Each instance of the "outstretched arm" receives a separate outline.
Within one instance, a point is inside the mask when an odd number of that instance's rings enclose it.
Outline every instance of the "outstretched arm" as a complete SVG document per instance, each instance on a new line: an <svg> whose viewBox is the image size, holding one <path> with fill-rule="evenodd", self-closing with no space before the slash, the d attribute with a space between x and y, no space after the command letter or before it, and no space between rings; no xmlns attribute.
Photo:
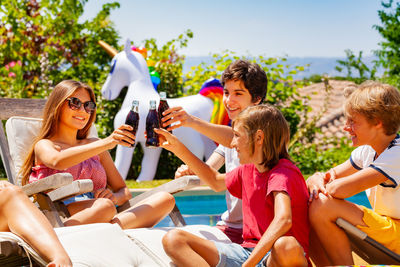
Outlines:
<svg viewBox="0 0 400 267"><path fill-rule="evenodd" d="M126 146L129 146L134 143L135 137L130 131L132 127L128 125L122 125L109 136L103 139L100 139L80 145L61 150L55 143L48 139L43 139L36 143L35 148L35 154L38 164L43 164L52 169L63 170L78 164L83 161L110 149L114 148L118 144Z"/></svg>
<svg viewBox="0 0 400 267"><path fill-rule="evenodd" d="M164 127L169 126L167 130L172 130L178 128L182 126L189 127L206 136L212 140L226 147L231 147L231 142L233 137L233 133L231 127L223 125L214 124L203 120L187 113L182 107L174 107L164 111L162 121ZM174 123L174 125L170 125Z"/></svg>
<svg viewBox="0 0 400 267"><path fill-rule="evenodd" d="M225 157L224 157L220 154L216 152L213 152L206 162L206 164L210 166L216 170L218 170L224 165L225 161ZM179 167L175 173L175 178L178 178L187 175L193 175L195 174L188 166L184 164Z"/></svg>
<svg viewBox="0 0 400 267"><path fill-rule="evenodd" d="M221 191L226 189L225 180L225 174L221 174L213 168L209 166L202 161L198 158L179 141L175 136L171 134L167 131L163 129L155 129L156 133L158 133L160 137L160 146L172 152L184 162L197 176L211 187L215 191Z"/></svg>
<svg viewBox="0 0 400 267"><path fill-rule="evenodd" d="M10 231L21 237L23 239L35 249L49 264L48 266L72 266L71 260L62 246L55 232L47 219L18 187L4 181L0 181L0 231Z"/></svg>

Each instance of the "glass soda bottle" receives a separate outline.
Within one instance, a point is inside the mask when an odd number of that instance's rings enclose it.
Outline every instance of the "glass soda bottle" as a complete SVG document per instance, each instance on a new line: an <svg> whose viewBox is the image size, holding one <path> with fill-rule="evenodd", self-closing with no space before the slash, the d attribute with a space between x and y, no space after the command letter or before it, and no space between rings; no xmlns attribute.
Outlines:
<svg viewBox="0 0 400 267"><path fill-rule="evenodd" d="M169 128L167 127L163 127L162 124L163 124L162 120L161 120L163 116L162 114L165 110L169 109L169 106L166 99L166 92L161 92L159 93L160 97L160 102L158 108L158 114L160 122L160 127L161 127L165 129ZM171 133L173 132L171 131L170 131Z"/></svg>
<svg viewBox="0 0 400 267"><path fill-rule="evenodd" d="M150 107L146 120L146 128L147 136L146 141L145 143L146 147L158 147L159 145L159 138L158 134L154 131L154 128L158 128L160 127L158 114L156 110L156 101L154 100L150 100Z"/></svg>
<svg viewBox="0 0 400 267"><path fill-rule="evenodd" d="M138 108L139 106L139 102L138 100L134 100L132 103L132 107L126 118L125 123L125 124L129 125L133 127L132 133L136 136L137 128L138 130L139 118Z"/></svg>

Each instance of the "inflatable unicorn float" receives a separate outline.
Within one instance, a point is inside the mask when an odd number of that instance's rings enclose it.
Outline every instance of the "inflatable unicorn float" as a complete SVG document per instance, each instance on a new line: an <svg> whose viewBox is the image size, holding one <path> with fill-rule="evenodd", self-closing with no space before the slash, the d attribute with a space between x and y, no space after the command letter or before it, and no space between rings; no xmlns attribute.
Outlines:
<svg viewBox="0 0 400 267"><path fill-rule="evenodd" d="M136 181L148 181L154 178L157 168L159 158L162 148L149 148L145 146L145 138L144 134L146 117L149 109L149 100L156 100L158 106L160 98L153 84L146 61L142 54L132 50L130 41L126 40L124 51L119 52L104 42L99 40L100 44L112 58L110 71L101 91L103 97L108 100L113 100L117 98L123 88L127 86L129 87L121 107L114 119L114 128L118 128L121 124L125 123L126 117L131 108L133 100L139 100L139 125L136 135L136 144L140 143L144 153L141 163L141 171ZM190 114L207 121L222 124L229 124L229 119L222 104L223 88L217 79L211 79L203 84L200 94L178 98L167 99L167 102L170 107L180 106ZM185 127L181 127L173 130L173 134L177 136L197 157L201 159L209 157L216 146L214 142L190 128ZM115 164L123 178L126 179L130 166L135 147L129 148L122 146L118 146L116 151Z"/></svg>

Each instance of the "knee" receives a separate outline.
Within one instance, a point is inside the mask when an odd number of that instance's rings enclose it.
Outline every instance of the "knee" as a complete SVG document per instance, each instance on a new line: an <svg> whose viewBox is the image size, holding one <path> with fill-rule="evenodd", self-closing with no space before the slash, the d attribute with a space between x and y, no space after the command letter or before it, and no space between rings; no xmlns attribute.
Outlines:
<svg viewBox="0 0 400 267"><path fill-rule="evenodd" d="M182 246L185 242L185 232L181 230L177 229L172 229L165 234L162 240L163 247L166 253L171 256L172 255L177 251L177 248L182 247Z"/></svg>
<svg viewBox="0 0 400 267"><path fill-rule="evenodd" d="M174 196L167 192L159 192L154 195L154 197L157 199L159 199L165 209L169 212L173 209L175 205L175 201Z"/></svg>
<svg viewBox="0 0 400 267"><path fill-rule="evenodd" d="M279 262L279 266L307 266L307 261L304 255L304 250L295 238L291 236L283 236L278 239L274 244L272 249L272 253L275 253L274 258Z"/></svg>
<svg viewBox="0 0 400 267"><path fill-rule="evenodd" d="M26 197L25 194L20 187L19 187L7 182L3 182L0 191L0 202L3 203L8 202L13 200L23 198L21 197Z"/></svg>
<svg viewBox="0 0 400 267"><path fill-rule="evenodd" d="M331 198L324 195L320 193L318 199L314 199L311 203L309 207L309 219L312 225L319 222L323 219L327 217L325 216L329 213L330 207Z"/></svg>
<svg viewBox="0 0 400 267"><path fill-rule="evenodd" d="M116 208L114 204L110 199L104 198L98 198L94 203L94 207L96 211L98 213L108 217L113 218L116 214L117 213Z"/></svg>

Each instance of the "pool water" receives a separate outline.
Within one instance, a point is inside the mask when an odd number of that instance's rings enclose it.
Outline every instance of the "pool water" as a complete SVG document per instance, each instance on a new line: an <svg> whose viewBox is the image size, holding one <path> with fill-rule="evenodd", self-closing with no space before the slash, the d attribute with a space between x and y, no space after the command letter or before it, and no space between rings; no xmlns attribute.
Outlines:
<svg viewBox="0 0 400 267"><path fill-rule="evenodd" d="M199 224L214 226L220 219L221 214L227 209L225 198L225 194L218 194L216 195L195 195L177 196L175 197L176 203L183 216L185 220L188 225ZM358 204L371 208L367 197L364 191L347 199L352 202ZM174 226L174 224L168 216L155 226L157 227Z"/></svg>

